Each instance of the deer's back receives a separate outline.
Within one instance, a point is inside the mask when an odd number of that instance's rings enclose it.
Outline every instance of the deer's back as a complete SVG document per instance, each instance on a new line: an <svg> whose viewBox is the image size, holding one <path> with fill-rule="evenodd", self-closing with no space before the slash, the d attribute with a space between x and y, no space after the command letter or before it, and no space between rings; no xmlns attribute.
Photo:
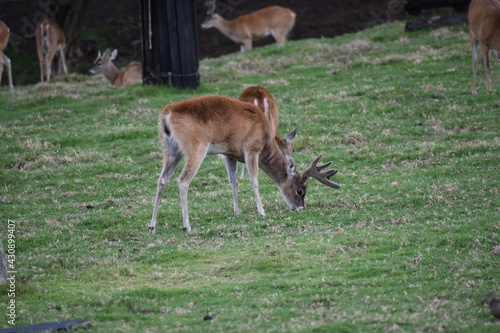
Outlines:
<svg viewBox="0 0 500 333"><path fill-rule="evenodd" d="M168 130L177 141L181 143L193 141L197 141L210 144L213 150L208 153L221 153L232 156L241 161L242 149L261 150L272 138L268 122L263 113L255 105L226 97L217 95L207 95L169 104L161 111L160 121L164 121Z"/></svg>
<svg viewBox="0 0 500 333"><path fill-rule="evenodd" d="M482 37L488 39L495 34L500 36L500 2L496 0L473 0L469 6L468 21L471 32L477 37L475 38Z"/></svg>
<svg viewBox="0 0 500 333"><path fill-rule="evenodd" d="M142 67L141 63L137 62L132 62L121 72L120 72L118 76L113 83L114 86L121 87L125 87L132 84L142 82Z"/></svg>
<svg viewBox="0 0 500 333"><path fill-rule="evenodd" d="M245 90L238 98L239 100L253 104L257 105L259 108L265 115L268 120L273 131L274 134L277 130L279 122L279 111L276 103L274 99L270 93L266 90L262 88L256 87L250 87Z"/></svg>
<svg viewBox="0 0 500 333"><path fill-rule="evenodd" d="M283 26L290 27L294 25L295 19L296 14L291 10L283 7L275 6L270 6L272 7L267 7L252 13L241 16L232 22L237 20L249 27L253 27L255 29L263 29L261 30L272 29Z"/></svg>

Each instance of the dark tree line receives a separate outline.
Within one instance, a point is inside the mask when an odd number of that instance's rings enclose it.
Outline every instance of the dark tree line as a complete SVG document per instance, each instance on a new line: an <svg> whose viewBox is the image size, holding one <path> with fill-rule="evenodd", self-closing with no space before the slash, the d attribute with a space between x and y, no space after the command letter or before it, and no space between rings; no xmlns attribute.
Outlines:
<svg viewBox="0 0 500 333"><path fill-rule="evenodd" d="M59 6L59 9L56 14L55 18L61 26L66 35L68 45L72 44L80 38L80 33L83 26L85 15L90 1L86 0L73 0L69 1L65 0L49 0L52 4L52 6ZM67 2L61 5L60 2Z"/></svg>

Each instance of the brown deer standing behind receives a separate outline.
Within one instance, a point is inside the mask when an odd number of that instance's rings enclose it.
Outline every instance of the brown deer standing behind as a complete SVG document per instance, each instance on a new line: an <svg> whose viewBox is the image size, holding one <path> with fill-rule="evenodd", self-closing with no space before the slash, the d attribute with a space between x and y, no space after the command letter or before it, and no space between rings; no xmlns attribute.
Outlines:
<svg viewBox="0 0 500 333"><path fill-rule="evenodd" d="M231 21L226 20L215 13L215 0L214 0L211 9L206 13L210 16L201 26L203 29L216 28L223 34L234 42L241 45L241 52L252 49L252 41L253 41L271 34L279 45L283 45L287 40L287 36L293 27L295 23L296 14L292 10L277 6L268 7L246 15L243 15Z"/></svg>
<svg viewBox="0 0 500 333"><path fill-rule="evenodd" d="M296 129L291 132L283 139L277 130L279 122L279 112L276 101L270 93L266 89L259 87L250 87L243 91L238 98L239 100L254 104L259 107L266 117L268 119L271 129L277 143L285 157L291 159L293 156L293 149L290 143L295 137L296 133ZM242 168L241 178L243 178L245 169Z"/></svg>
<svg viewBox="0 0 500 333"><path fill-rule="evenodd" d="M13 86L11 66L11 61L3 52L7 45L9 40L10 31L6 24L2 21L0 21L0 84L3 73L4 65L7 67L7 71L9 82L9 87L11 90L14 88Z"/></svg>
<svg viewBox="0 0 500 333"><path fill-rule="evenodd" d="M142 82L142 65L138 62L131 62L122 72L111 62L117 57L117 52L116 48L112 53L108 48L103 54L99 53L97 58L94 63L94 66L90 69L89 73L93 75L102 74L116 87L125 87L132 84Z"/></svg>
<svg viewBox="0 0 500 333"><path fill-rule="evenodd" d="M489 74L489 50L493 50L496 55L500 58L500 2L497 0L472 0L469 6L468 16L468 20L470 31L470 40L472 56L473 81L472 86L472 93L476 93L477 54L478 44L481 43L481 50L482 64L487 91L491 89Z"/></svg>
<svg viewBox="0 0 500 333"><path fill-rule="evenodd" d="M161 111L158 125L159 135L163 150L163 168L157 183L157 192L152 219L149 227L152 234L156 231L157 215L162 192L182 157L185 157L184 167L177 180L181 200L184 230L190 231L187 196L190 184L207 154L225 154L226 167L233 190L233 201L235 215L241 212L238 206L235 181L238 162L245 162L250 178L259 214L265 216L258 188L258 169L260 168L275 182L289 207L293 210L303 209L308 177L313 177L329 187L337 188L341 186L329 180L338 170L320 171L332 164L330 162L320 166L316 165L322 156L321 154L301 176L296 170L294 161L286 158L275 141L268 120L256 105L218 95L208 95L170 104Z"/></svg>
<svg viewBox="0 0 500 333"><path fill-rule="evenodd" d="M41 78L41 82L49 82L51 75L51 68L52 62L57 52L59 52L61 66L64 73L67 74L67 68L65 56L66 48L66 38L63 31L54 19L43 19L38 25L36 31L36 39L38 56L40 64Z"/></svg>

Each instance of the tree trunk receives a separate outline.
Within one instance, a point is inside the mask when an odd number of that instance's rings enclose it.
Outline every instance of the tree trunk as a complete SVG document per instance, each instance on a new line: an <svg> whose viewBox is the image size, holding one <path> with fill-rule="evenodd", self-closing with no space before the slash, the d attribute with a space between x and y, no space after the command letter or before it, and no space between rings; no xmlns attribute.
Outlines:
<svg viewBox="0 0 500 333"><path fill-rule="evenodd" d="M88 7L90 1L86 0L73 0L64 5L60 5L59 9L56 15L56 19L60 24L62 28L66 35L67 45L70 45L76 41L80 36L80 34L85 17L86 11ZM54 4L58 3L58 0L51 0Z"/></svg>

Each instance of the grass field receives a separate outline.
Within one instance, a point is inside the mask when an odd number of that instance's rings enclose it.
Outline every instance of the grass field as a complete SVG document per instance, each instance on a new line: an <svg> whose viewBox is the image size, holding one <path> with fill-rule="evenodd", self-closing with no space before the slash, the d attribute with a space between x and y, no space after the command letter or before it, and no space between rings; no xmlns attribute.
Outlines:
<svg viewBox="0 0 500 333"><path fill-rule="evenodd" d="M500 294L499 115L500 65L492 63L493 92L486 91L480 70L477 95L471 95L471 65L466 25L404 34L403 23L395 23L336 38L295 41L281 48L274 45L201 62L202 85L195 92L139 85L120 90L111 88L105 79L70 75L53 83L17 87L13 94L3 87L0 91L0 231L6 248L8 231L15 235L15 296L8 296L10 287L0 286L0 328L10 327L7 306L15 299L16 325L80 318L89 319L94 332L419 332L499 332L500 321L490 315L483 298L490 293ZM242 215L234 218L230 188L220 156L207 157L189 191L192 233L183 232L177 185L173 180L164 192L156 235L147 234L162 157L155 127L160 109L170 102L212 93L235 97L252 84L267 88L276 98L281 114L279 131L284 134L298 127L294 148L297 165L303 169L321 152L340 172L332 179L344 186L337 191L310 180L305 211L289 212L275 184L260 172L260 188L267 217L258 216L248 178L239 182ZM208 313L213 320L202 320Z"/></svg>

